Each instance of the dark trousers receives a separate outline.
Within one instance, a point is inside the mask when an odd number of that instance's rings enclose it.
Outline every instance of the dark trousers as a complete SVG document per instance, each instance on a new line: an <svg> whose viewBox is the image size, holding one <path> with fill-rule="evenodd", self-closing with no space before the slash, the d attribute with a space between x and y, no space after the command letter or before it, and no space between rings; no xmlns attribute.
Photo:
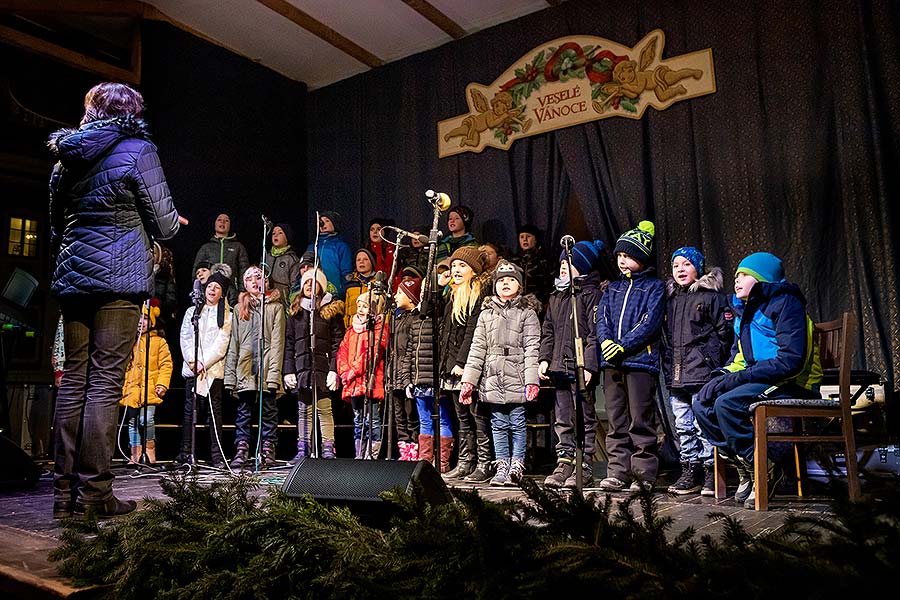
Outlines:
<svg viewBox="0 0 900 600"><path fill-rule="evenodd" d="M657 375L644 371L604 368L603 372L604 380L604 393L609 426L606 442L609 457L608 476L626 480L632 475L648 482L655 482L658 472L658 450L656 409L655 398L657 383Z"/></svg>
<svg viewBox="0 0 900 600"><path fill-rule="evenodd" d="M210 437L210 455L213 463L219 463L224 461L222 450L223 438L222 405L223 379L217 378L211 383L208 396L197 396L197 423L206 422ZM193 420L194 378L185 378L185 399L182 424L182 435L181 452L186 454L191 452L191 442L195 424Z"/></svg>
<svg viewBox="0 0 900 600"><path fill-rule="evenodd" d="M750 463L754 463L754 435L749 406L760 399L760 395L773 386L766 383L747 383L739 386L718 396L711 405L694 401L692 405L696 420L701 430L713 446L725 449L727 454L740 456ZM820 397L816 393L793 384L789 384L767 394L767 398L813 398Z"/></svg>
<svg viewBox="0 0 900 600"><path fill-rule="evenodd" d="M122 396L127 361L136 339L140 306L128 300L101 300L89 297L77 300L64 299L60 302L64 324L66 361L57 397L54 421L55 454L54 475L54 496L57 501L73 501L79 493L85 504L103 503L112 495L113 474L110 469L117 421L118 403Z"/></svg>
<svg viewBox="0 0 900 600"><path fill-rule="evenodd" d="M404 390L393 390L391 397L391 404L395 429L397 433L397 442L401 442L412 443L416 441L419 427L418 416L418 412L415 404L415 400L407 398Z"/></svg>
<svg viewBox="0 0 900 600"><path fill-rule="evenodd" d="M558 454L564 454L570 458L575 456L576 444L575 413L576 389L574 380L561 379L555 381L555 418L554 429L558 439L556 449ZM594 398L594 387L589 387L583 395L582 404L584 420L584 455L586 459L594 454L596 447L596 431L597 419Z"/></svg>
<svg viewBox="0 0 900 600"><path fill-rule="evenodd" d="M255 407L259 406L259 390L246 390L237 393L237 411L235 423L236 435L235 439L236 443L243 441L248 443L252 448L252 421ZM265 390L262 394L262 423L260 433L261 441L277 444L277 426L278 408L274 393Z"/></svg>
<svg viewBox="0 0 900 600"><path fill-rule="evenodd" d="M491 441L490 408L484 402L473 401L470 405L465 405L459 402L459 391L445 391L444 393L452 397L459 421L459 446L458 461L462 463L473 463L486 464L492 462Z"/></svg>

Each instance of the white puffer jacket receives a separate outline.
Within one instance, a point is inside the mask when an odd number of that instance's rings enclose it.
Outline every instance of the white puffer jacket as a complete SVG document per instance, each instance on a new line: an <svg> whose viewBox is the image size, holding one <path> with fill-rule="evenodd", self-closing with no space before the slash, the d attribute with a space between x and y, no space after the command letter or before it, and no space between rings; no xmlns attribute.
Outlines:
<svg viewBox="0 0 900 600"><path fill-rule="evenodd" d="M225 369L225 357L229 347L232 322L230 308L225 307L225 317L221 329L217 323L218 306L211 307L204 304L201 310L199 325L199 339L198 354L207 371L208 377L212 379L224 379ZM195 307L191 306L187 310L183 319L180 332L180 346L183 358L182 375L186 377L193 377L193 372L187 363L194 359L194 333L191 321L195 311Z"/></svg>

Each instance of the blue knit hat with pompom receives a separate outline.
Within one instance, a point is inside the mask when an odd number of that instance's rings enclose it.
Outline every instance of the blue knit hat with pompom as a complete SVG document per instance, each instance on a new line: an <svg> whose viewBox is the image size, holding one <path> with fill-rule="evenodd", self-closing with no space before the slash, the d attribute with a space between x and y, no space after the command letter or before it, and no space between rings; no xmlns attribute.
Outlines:
<svg viewBox="0 0 900 600"><path fill-rule="evenodd" d="M604 247L604 243L598 239L591 241L580 241L575 244L572 249L572 266L577 270L580 275L585 275L597 269L599 262L601 252ZM560 261L566 260L566 253L564 249L560 255Z"/></svg>

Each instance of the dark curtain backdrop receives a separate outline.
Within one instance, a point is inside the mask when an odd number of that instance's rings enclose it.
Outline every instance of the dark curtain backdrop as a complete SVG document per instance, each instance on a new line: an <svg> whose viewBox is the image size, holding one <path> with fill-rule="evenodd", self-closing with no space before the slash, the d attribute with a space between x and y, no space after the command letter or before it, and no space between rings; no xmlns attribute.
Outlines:
<svg viewBox="0 0 900 600"><path fill-rule="evenodd" d="M657 264L666 275L670 252L682 245L697 245L705 252L708 264L721 266L729 275L745 254L766 249L784 258L788 276L805 290L813 319L829 320L848 308L856 312L861 322L859 365L879 371L893 381L900 364L897 246L900 124L900 2L799 1L788 3L773 0L744 2L647 0L638 4L570 0L560 5L311 93L308 106L309 188L311 209L336 209L343 214L343 231L351 245L359 242L369 217L391 215L403 226L431 221L422 192L432 187L475 209L475 234L513 247L516 224L529 221L545 229L553 254L575 197L589 233L611 245L619 234L646 217L656 222ZM517 141L507 153L493 149L437 159L436 122L466 112L465 85L471 81L486 84L536 46L563 35L596 35L631 46L656 27L667 34L663 58L712 47L718 92L680 103L663 112L649 110L641 121L613 118Z"/></svg>
<svg viewBox="0 0 900 600"><path fill-rule="evenodd" d="M305 185L306 181L304 119L306 86L162 22L145 21L143 25L143 79L141 89L148 107L147 116L177 208L192 222L165 244L174 250L181 303L187 305L193 260L200 245L212 237L215 217L224 211L231 215L232 229L247 248L251 262L260 260L262 244L262 212L274 222L296 223L297 246L305 244L305 232L300 225L306 220Z"/></svg>

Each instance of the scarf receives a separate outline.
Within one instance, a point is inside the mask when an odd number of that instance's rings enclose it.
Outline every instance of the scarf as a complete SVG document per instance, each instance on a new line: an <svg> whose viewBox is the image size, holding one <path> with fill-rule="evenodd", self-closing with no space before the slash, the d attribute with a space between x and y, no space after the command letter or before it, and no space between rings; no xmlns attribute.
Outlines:
<svg viewBox="0 0 900 600"><path fill-rule="evenodd" d="M278 257L292 249L291 248L291 245L289 244L281 248L275 247L271 247L271 253L273 257Z"/></svg>

